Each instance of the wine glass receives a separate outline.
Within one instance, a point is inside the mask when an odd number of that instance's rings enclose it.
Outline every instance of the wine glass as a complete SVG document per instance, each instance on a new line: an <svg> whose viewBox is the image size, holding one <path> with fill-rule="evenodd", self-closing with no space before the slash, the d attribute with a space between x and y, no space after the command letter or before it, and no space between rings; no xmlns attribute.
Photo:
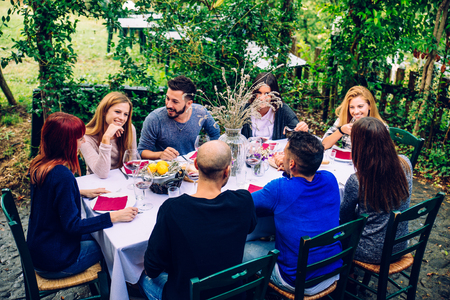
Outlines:
<svg viewBox="0 0 450 300"><path fill-rule="evenodd" d="M123 160L123 164L124 168L132 172L133 178L139 169L141 162L141 158L137 149L127 149L124 153ZM133 184L130 184L126 187L129 189L133 189Z"/></svg>
<svg viewBox="0 0 450 300"><path fill-rule="evenodd" d="M198 151L198 148L205 143L209 141L210 141L210 137L207 135L198 135L196 138L194 146L196 151Z"/></svg>
<svg viewBox="0 0 450 300"><path fill-rule="evenodd" d="M194 190L196 193L197 183L197 182L199 178L199 174L198 170L195 166L194 162L192 160L186 167L186 174L190 180L194 181Z"/></svg>
<svg viewBox="0 0 450 300"><path fill-rule="evenodd" d="M153 182L153 174L146 169L148 168L145 168L140 171L135 172L137 173L134 177L134 190L137 202L138 202L138 209L144 211L149 210L153 208L153 205L150 203L144 203L143 201L148 190Z"/></svg>
<svg viewBox="0 0 450 300"><path fill-rule="evenodd" d="M254 167L260 163L261 161L261 157L260 150L262 147L262 139L258 137L249 137L246 152L246 163L251 166L253 175L254 173Z"/></svg>

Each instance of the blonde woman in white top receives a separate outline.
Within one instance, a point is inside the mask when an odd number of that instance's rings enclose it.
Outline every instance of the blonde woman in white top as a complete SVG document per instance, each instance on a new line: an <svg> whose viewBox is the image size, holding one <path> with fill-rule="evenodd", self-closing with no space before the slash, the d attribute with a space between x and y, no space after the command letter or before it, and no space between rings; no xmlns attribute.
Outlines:
<svg viewBox="0 0 450 300"><path fill-rule="evenodd" d="M81 152L86 162L87 168L87 174L95 174L102 178L108 178L109 170L119 168L123 165L123 155L126 149L137 149L136 136L136 131L131 122L132 112L132 104L128 97L122 93L118 92L111 92L105 96L99 104L97 108L94 116L86 126L85 142L81 147Z"/></svg>

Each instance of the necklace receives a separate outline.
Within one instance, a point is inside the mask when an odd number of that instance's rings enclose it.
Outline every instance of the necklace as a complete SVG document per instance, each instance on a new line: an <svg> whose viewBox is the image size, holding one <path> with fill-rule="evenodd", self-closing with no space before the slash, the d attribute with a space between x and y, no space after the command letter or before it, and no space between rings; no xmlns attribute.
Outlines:
<svg viewBox="0 0 450 300"><path fill-rule="evenodd" d="M175 124L179 131L180 132L186 127L188 122L190 118L188 118L188 119L183 127L181 129L177 124L178 122L174 120L173 120ZM190 109L189 107L189 115L190 113L191 107Z"/></svg>
<svg viewBox="0 0 450 300"><path fill-rule="evenodd" d="M187 121L185 124L182 128L178 127L177 122L174 120L176 126L180 132L186 127L187 123Z"/></svg>

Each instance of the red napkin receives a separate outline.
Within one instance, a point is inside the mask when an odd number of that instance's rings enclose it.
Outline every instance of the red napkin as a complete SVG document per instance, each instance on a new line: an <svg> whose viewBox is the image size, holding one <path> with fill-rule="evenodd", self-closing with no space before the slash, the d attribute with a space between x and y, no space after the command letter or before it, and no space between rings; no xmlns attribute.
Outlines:
<svg viewBox="0 0 450 300"><path fill-rule="evenodd" d="M263 150L267 149L268 147L270 150L274 150L274 149L277 143L263 143Z"/></svg>
<svg viewBox="0 0 450 300"><path fill-rule="evenodd" d="M352 159L351 155L351 151L345 150L335 149L336 151L336 158L346 160L350 160Z"/></svg>
<svg viewBox="0 0 450 300"><path fill-rule="evenodd" d="M127 201L127 196L117 197L107 197L100 195L97 200L95 205L93 209L95 211L107 211L124 209L126 205Z"/></svg>
<svg viewBox="0 0 450 300"><path fill-rule="evenodd" d="M193 160L194 159L197 157L197 152L195 152L189 159Z"/></svg>
<svg viewBox="0 0 450 300"><path fill-rule="evenodd" d="M140 165L139 169L141 169L147 165L148 165L148 161L144 161L140 163ZM131 171L125 167L123 169L125 170L126 174L130 175L131 173L132 175L132 171Z"/></svg>
<svg viewBox="0 0 450 300"><path fill-rule="evenodd" d="M255 192L264 188L251 184L250 184L248 188L248 191L251 193Z"/></svg>

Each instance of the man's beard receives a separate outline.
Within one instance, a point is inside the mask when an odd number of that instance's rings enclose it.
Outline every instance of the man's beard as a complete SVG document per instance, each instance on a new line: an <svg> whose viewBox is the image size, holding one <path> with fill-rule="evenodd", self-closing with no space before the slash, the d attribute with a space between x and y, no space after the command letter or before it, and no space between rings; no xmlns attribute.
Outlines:
<svg viewBox="0 0 450 300"><path fill-rule="evenodd" d="M168 112L168 117L171 119L177 118L179 116L184 113L186 109L186 105L179 111L177 111L173 109L168 109L166 108ZM169 115L169 112L175 112L175 115L173 116Z"/></svg>

